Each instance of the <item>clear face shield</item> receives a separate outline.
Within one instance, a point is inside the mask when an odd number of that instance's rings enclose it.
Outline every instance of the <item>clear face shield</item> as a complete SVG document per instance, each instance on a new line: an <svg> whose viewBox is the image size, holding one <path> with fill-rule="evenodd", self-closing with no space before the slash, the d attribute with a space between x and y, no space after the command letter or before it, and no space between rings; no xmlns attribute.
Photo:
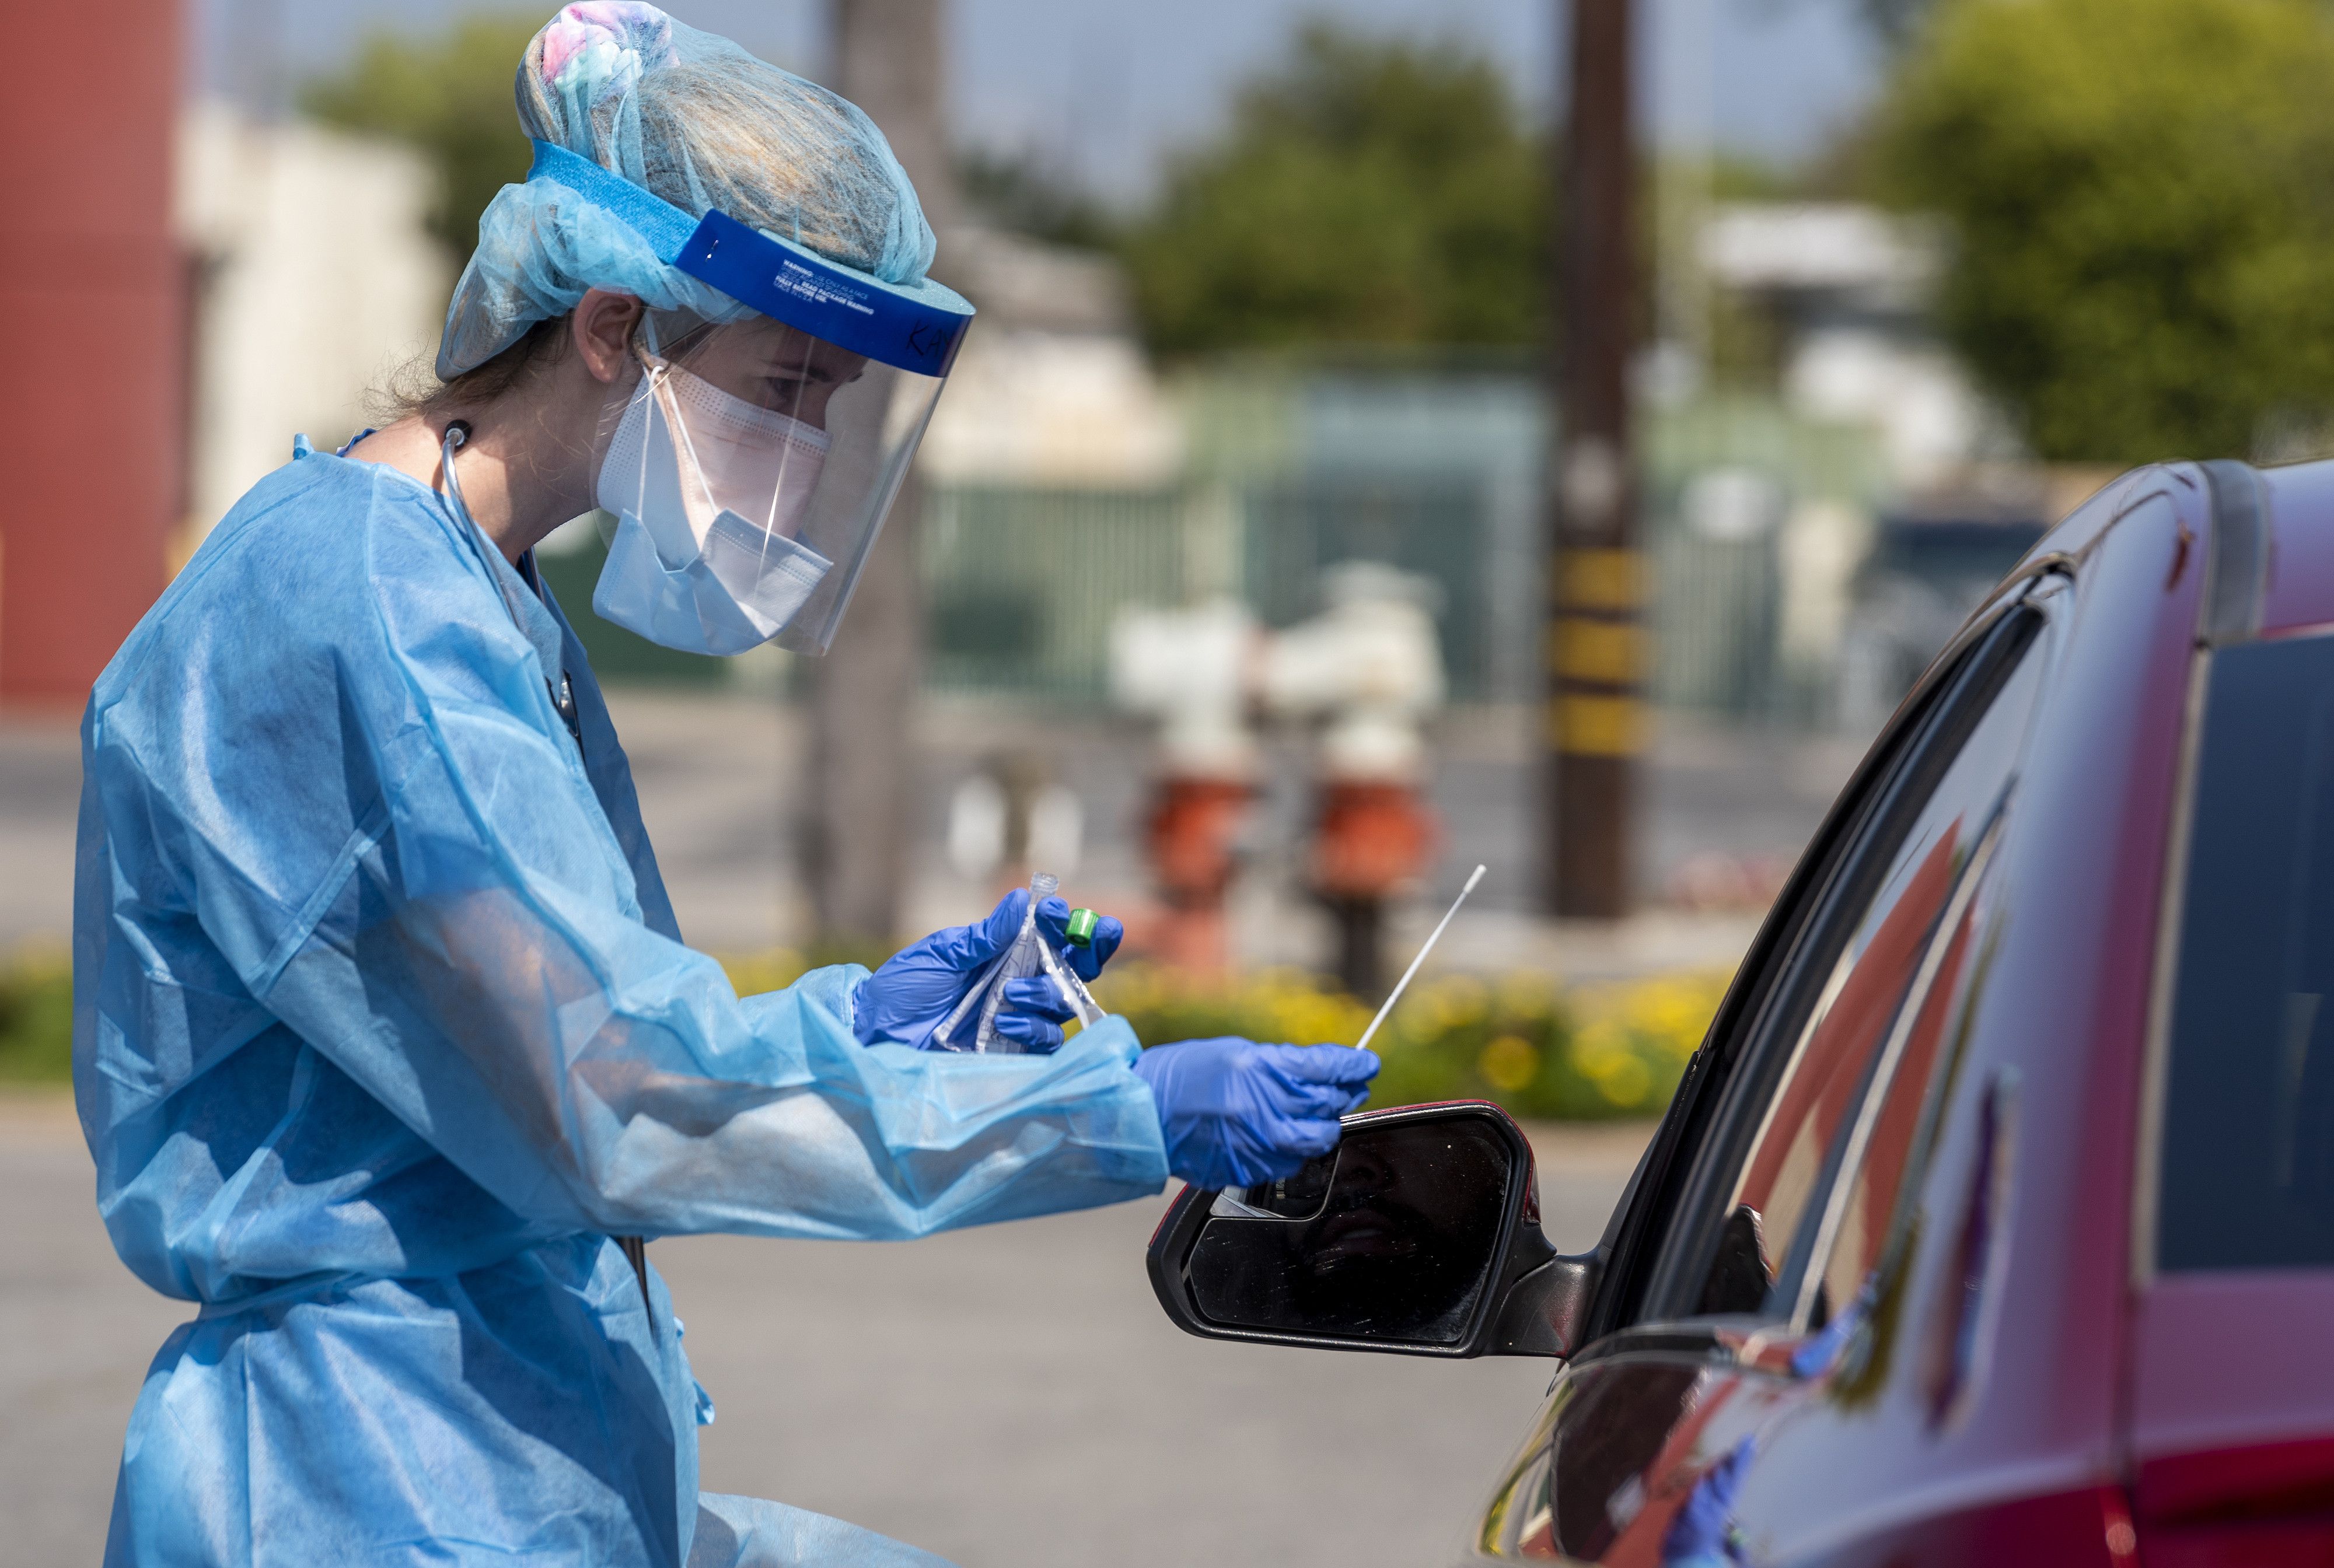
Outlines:
<svg viewBox="0 0 2334 1568"><path fill-rule="evenodd" d="M912 459L945 378L902 370L766 316L711 325L675 313L651 313L635 343L641 371L623 405L600 467L595 498L613 523L608 559L593 598L594 611L664 646L734 655L767 641L814 655L829 647L867 556Z"/></svg>
<svg viewBox="0 0 2334 1568"><path fill-rule="evenodd" d="M961 298L934 282L892 285L711 211L699 222L587 160L538 142L536 167L618 213L646 236L671 244L669 264L743 307L735 319L713 321L685 311L650 311L634 341L641 372L614 416L596 478L596 500L615 524L593 601L597 614L667 647L699 653L737 654L766 642L815 655L829 648L882 524L907 473L973 311Z"/></svg>

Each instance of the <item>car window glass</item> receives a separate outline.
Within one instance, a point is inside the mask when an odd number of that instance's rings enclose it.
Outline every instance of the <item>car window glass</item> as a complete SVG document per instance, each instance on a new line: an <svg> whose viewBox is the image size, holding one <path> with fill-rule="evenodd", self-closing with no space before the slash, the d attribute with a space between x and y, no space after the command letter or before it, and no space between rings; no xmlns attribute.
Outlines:
<svg viewBox="0 0 2334 1568"><path fill-rule="evenodd" d="M1930 1142L1923 1111L1931 1108L1933 1085L1953 1053L1947 1037L1966 978L1978 964L1980 907L1974 885L1984 878L1974 866L1951 903L1882 1053L1874 1090L1860 1121L1847 1130L1839 1165L1846 1176L1835 1186L1820 1216L1812 1207L1802 1225L1808 1263L1804 1278L1786 1278L1789 1297L1805 1310L1809 1327L1820 1328L1857 1296L1902 1229L1901 1199Z"/></svg>
<svg viewBox="0 0 2334 1568"><path fill-rule="evenodd" d="M2041 678L2041 661L2030 646L1936 783L1893 851L1878 842L1857 846L1850 854L1888 853L1886 871L1863 909L1834 927L1847 932L1789 1050L1787 1060L1726 1199L1718 1245L1693 1309L1703 1313L1763 1312L1795 1240L1829 1186L1843 1137L1872 1088L1872 1072L1955 888L2011 782Z"/></svg>
<svg viewBox="0 0 2334 1568"><path fill-rule="evenodd" d="M2157 1176L2157 1266L2171 1271L2334 1266L2334 1009L2326 1005L2334 989L2334 637L2314 636L2219 649L2209 667L2185 862Z"/></svg>

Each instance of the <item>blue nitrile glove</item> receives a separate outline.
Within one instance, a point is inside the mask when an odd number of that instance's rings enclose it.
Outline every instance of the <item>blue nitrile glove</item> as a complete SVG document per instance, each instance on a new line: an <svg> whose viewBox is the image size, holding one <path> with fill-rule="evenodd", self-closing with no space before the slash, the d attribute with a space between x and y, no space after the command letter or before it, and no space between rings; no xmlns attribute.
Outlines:
<svg viewBox="0 0 2334 1568"><path fill-rule="evenodd" d="M1144 1050L1133 1065L1157 1101L1170 1171L1197 1188L1220 1190L1292 1176L1307 1159L1329 1151L1338 1141L1340 1116L1359 1108L1381 1063L1374 1053L1336 1045L1261 1044L1234 1036L1181 1042Z"/></svg>
<svg viewBox="0 0 2334 1568"><path fill-rule="evenodd" d="M896 1043L921 1048L988 967L1012 944L1023 923L1029 896L1026 888L1009 891L989 918L978 923L942 929L903 949L859 984L853 999L854 1033L863 1044ZM1065 1038L1060 1025L1075 1015L1052 980L1042 975L1008 982L996 1024L999 1032L1028 1051L1043 1053L1058 1049ZM1070 906L1060 897L1049 897L1038 905L1037 928L1082 980L1093 981L1124 938L1124 926L1114 918L1099 919L1089 947L1071 946L1066 934Z"/></svg>

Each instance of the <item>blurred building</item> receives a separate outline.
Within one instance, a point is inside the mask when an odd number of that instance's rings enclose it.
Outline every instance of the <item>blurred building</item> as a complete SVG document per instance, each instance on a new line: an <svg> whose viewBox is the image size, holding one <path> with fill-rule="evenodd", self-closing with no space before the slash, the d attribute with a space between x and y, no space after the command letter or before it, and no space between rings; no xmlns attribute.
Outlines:
<svg viewBox="0 0 2334 1568"><path fill-rule="evenodd" d="M1944 236L1934 223L1853 204L1739 203L1719 205L1702 229L1700 258L1712 286L1748 299L1772 316L1782 336L1779 390L1792 412L1815 423L1866 424L1879 432L1894 484L1913 492L1949 486L1973 461L2007 454L2001 424L1934 333L1931 308L1944 259Z"/></svg>
<svg viewBox="0 0 2334 1568"><path fill-rule="evenodd" d="M256 121L223 101L197 102L181 123L175 212L178 234L189 258L192 335L188 499L181 549L188 552L252 483L289 459L291 435L303 431L328 450L366 426L366 398L434 350L451 280L424 223L436 193L433 175L420 155L396 144L363 139L295 120Z"/></svg>
<svg viewBox="0 0 2334 1568"><path fill-rule="evenodd" d="M940 247L946 280L973 302L979 314L952 371L949 396L938 406L920 457L926 478L936 485L1145 488L1170 484L1180 475L1183 457L1182 428L1163 398L1138 341L1124 274L1108 256L1045 244L995 228L962 227L950 231Z"/></svg>
<svg viewBox="0 0 2334 1568"><path fill-rule="evenodd" d="M22 367L0 396L0 459L8 476L8 503L0 511L0 700L14 705L77 709L97 673L163 584L166 539L180 504L185 274L169 228L169 148L181 72L180 6L165 0L108 0L21 17L19 65L0 104L0 129L11 149L0 215L0 293Z"/></svg>

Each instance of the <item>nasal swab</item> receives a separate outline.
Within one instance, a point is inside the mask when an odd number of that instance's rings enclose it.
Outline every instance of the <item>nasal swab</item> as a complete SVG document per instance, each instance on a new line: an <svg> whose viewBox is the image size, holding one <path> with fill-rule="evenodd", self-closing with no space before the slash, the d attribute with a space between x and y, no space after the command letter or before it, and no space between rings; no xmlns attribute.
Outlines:
<svg viewBox="0 0 2334 1568"><path fill-rule="evenodd" d="M1454 902L1435 928L1355 1044L1355 1049L1364 1049L1391 1012L1461 906L1486 874L1487 867L1480 863L1467 880Z"/></svg>

